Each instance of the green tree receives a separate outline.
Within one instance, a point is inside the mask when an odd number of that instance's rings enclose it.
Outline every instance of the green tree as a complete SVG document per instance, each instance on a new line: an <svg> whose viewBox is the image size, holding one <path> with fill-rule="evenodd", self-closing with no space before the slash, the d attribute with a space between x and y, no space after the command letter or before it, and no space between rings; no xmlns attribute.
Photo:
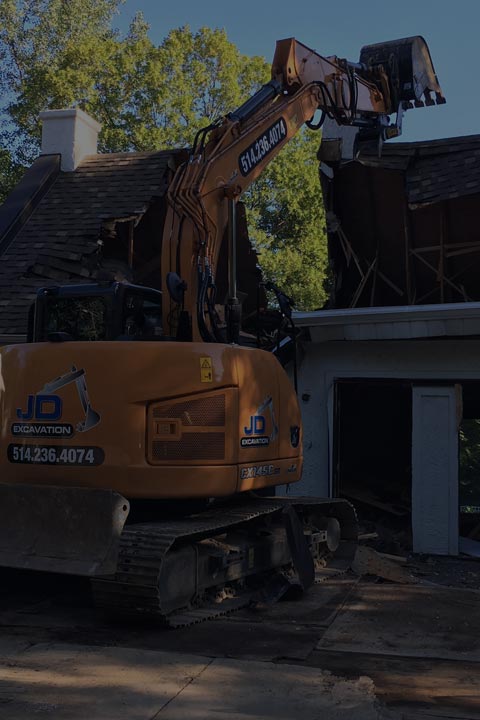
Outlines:
<svg viewBox="0 0 480 720"><path fill-rule="evenodd" d="M460 506L467 507L472 506L476 507L480 506L480 419L464 419L460 427L459 434L459 500Z"/></svg>
<svg viewBox="0 0 480 720"><path fill-rule="evenodd" d="M123 0L1 0L0 5L0 83L2 126L0 144L12 150L16 162L29 164L37 153L40 134L37 114L43 109L54 106L56 98L52 96L52 77L74 48L101 47L115 36L110 28L112 17ZM80 90L78 77L71 88L75 91ZM91 58L96 57L93 51Z"/></svg>
<svg viewBox="0 0 480 720"><path fill-rule="evenodd" d="M9 151L0 148L0 205L10 191L22 177L25 168L20 164L14 161Z"/></svg>
<svg viewBox="0 0 480 720"><path fill-rule="evenodd" d="M259 260L265 275L279 287L286 290L293 298L298 309L313 309L321 307L326 299L327 251L324 207L320 187L317 155L321 134L306 130L299 133L267 168L247 194L247 204L249 211L250 234L260 255Z"/></svg>
<svg viewBox="0 0 480 720"><path fill-rule="evenodd" d="M5 129L0 137L0 146L12 148L12 163L29 165L38 153L40 134L38 113L45 108L79 106L103 124L98 146L102 152L145 151L190 145L198 130L238 106L269 78L269 65L263 58L243 56L222 30L205 28L193 33L187 26L172 30L157 48L149 39L147 26L139 14L132 21L124 39L110 29L113 16L119 5L119 0L4 0L0 5L0 56L6 69L3 75ZM318 135L300 133L268 167L246 196L251 234L261 255L261 263L267 275L294 297L299 307L316 308L324 301L323 280L326 254L322 207L316 157Z"/></svg>

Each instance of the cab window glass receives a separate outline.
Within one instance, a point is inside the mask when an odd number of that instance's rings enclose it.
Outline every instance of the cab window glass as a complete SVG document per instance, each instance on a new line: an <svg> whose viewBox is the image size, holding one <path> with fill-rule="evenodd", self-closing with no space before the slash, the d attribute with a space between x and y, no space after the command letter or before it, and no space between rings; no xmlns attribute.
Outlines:
<svg viewBox="0 0 480 720"><path fill-rule="evenodd" d="M86 341L97 341L106 339L106 310L104 298L84 296L86 297L50 297L47 302L44 330L44 340L51 333L61 332L69 334L73 340Z"/></svg>
<svg viewBox="0 0 480 720"><path fill-rule="evenodd" d="M154 338L163 335L162 324L162 317L161 298L154 297L132 292L126 294L125 305L123 334L130 337L135 337Z"/></svg>

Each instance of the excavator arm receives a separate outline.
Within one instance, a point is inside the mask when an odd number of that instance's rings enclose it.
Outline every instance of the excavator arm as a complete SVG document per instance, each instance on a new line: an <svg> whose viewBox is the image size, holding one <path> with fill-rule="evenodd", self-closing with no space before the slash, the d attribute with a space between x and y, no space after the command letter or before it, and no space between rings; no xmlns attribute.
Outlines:
<svg viewBox="0 0 480 720"><path fill-rule="evenodd" d="M230 228L229 259L233 267L234 248L235 202L304 124L316 130L322 122L313 123L317 110L332 117L340 124L366 128L383 140L401 134L401 116L408 106L434 103L433 92L437 103L445 102L433 68L427 45L421 37L363 47L359 64L333 57L324 57L294 39L278 41L272 67L272 79L238 109L198 133L188 161L178 169L169 189L167 214L162 243L162 275L170 292L164 299L163 321L168 335L177 336L180 316L191 325L191 339L207 341L225 341L227 337L219 325L215 309L215 272L221 245ZM231 317L239 314L234 274L231 268L227 311ZM390 123L390 116L397 112L396 123Z"/></svg>

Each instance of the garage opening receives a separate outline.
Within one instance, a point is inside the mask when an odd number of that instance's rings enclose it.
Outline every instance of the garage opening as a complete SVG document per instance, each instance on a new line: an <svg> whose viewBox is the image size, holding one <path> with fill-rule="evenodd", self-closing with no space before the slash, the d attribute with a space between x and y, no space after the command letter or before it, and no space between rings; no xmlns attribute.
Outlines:
<svg viewBox="0 0 480 720"><path fill-rule="evenodd" d="M350 500L356 508L363 532L378 532L377 548L388 553L400 554L412 547L411 522L412 473L411 468L412 444L412 386L410 381L357 379L340 379L335 384L333 494Z"/></svg>
<svg viewBox="0 0 480 720"><path fill-rule="evenodd" d="M346 498L354 504L363 532L379 534L374 546L383 552L401 555L412 549L412 388L416 383L412 380L377 380L356 378L336 380L335 389L333 463L333 495ZM458 423L458 530L461 552L480 557L480 381L474 380L455 385L462 391L458 395L461 407L453 408ZM422 482L436 482L433 471L422 476ZM449 381L445 386L453 387L455 382ZM437 387L443 384L435 381Z"/></svg>

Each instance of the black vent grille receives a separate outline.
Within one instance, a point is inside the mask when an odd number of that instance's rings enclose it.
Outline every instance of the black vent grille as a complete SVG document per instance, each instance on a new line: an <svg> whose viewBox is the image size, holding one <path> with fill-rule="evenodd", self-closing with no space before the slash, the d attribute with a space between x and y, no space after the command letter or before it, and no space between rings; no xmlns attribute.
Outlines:
<svg viewBox="0 0 480 720"><path fill-rule="evenodd" d="M171 460L223 460L225 455L225 435L221 432L187 433L182 436L180 440L172 441L154 441L152 444L152 457L153 461L159 462Z"/></svg>
<svg viewBox="0 0 480 720"><path fill-rule="evenodd" d="M159 419L168 418L181 420L182 426L187 427L203 426L210 427L223 427L225 424L225 394L211 397L156 406L153 410L153 419Z"/></svg>

